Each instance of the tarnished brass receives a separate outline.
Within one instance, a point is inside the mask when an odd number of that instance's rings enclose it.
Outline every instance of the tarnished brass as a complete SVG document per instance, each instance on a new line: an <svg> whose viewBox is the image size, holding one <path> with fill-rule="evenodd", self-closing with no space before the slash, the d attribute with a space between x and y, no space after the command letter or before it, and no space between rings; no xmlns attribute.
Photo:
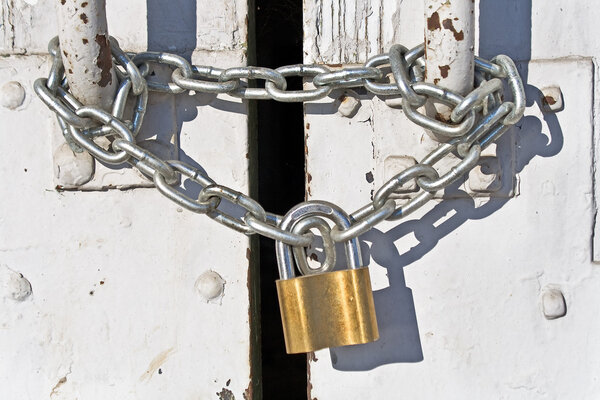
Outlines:
<svg viewBox="0 0 600 400"><path fill-rule="evenodd" d="M276 281L287 354L309 352L324 348L366 343L377 340L379 336L368 268L363 268L343 270Z"/></svg>

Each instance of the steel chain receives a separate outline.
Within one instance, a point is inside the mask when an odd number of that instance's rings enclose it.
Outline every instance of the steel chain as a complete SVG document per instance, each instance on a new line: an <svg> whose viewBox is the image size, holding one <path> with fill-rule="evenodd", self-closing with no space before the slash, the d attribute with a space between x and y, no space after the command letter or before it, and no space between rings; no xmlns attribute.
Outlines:
<svg viewBox="0 0 600 400"><path fill-rule="evenodd" d="M330 270L335 263L334 242L349 242L384 220L398 220L413 212L428 202L436 192L456 182L476 165L482 151L522 118L525 107L524 87L514 62L505 55L498 55L490 61L475 57L477 87L464 97L438 86L424 82L424 45L411 49L398 45L393 45L388 53L375 56L359 67L354 66L333 71L322 65L291 65L273 69L252 66L223 69L210 66L194 66L180 56L161 52L125 53L114 38L109 38L119 83L111 112L81 104L69 91L61 58L58 37L49 42L49 52L53 58L49 77L36 80L34 89L43 102L55 113L62 132L67 142L76 153L85 150L100 161L115 165L127 162L154 181L159 192L180 206L195 213L205 214L223 225L248 235L259 234L292 246L298 267L303 274L319 273ZM413 122L450 140L441 144L418 163L397 174L378 189L371 202L350 215L350 226L330 228L324 218L314 216L301 219L287 229L280 227L282 217L268 213L252 198L213 181L206 173L178 160L163 160L135 143L144 119L149 90L178 94L187 91L229 95L245 99L270 99L283 102L302 102L319 100L329 95L336 88L364 87L368 92L378 95L401 97L404 114ZM320 230L326 259L318 270L307 266L305 248L315 239L310 229ZM430 98L453 107L449 122L441 122L422 113L418 110ZM390 196L397 190L413 179L421 191L400 206ZM146 79L152 63L164 64L172 68L171 81L167 82ZM442 177L432 166L450 154L456 152L462 159ZM302 90L287 90L286 77L303 77L315 87ZM188 180L200 186L201 190L196 200L181 190L181 180ZM223 199L244 210L242 218L231 215L221 207ZM94 139L102 136L108 137L112 145L108 148L101 147ZM126 101L133 101L133 111L129 120L124 117ZM265 80L264 88L250 87L249 82L258 79ZM504 79L513 100L503 101Z"/></svg>

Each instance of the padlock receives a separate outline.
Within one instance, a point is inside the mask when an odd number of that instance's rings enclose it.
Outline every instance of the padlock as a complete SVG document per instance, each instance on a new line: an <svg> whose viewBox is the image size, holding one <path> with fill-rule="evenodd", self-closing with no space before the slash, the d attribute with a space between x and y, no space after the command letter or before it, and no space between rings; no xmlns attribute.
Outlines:
<svg viewBox="0 0 600 400"><path fill-rule="evenodd" d="M295 277L292 248L281 241L276 242L277 258L280 276L276 283L287 353L303 353L325 348L368 343L378 340L379 336L368 267L361 267L362 263L358 239L355 238L345 243L346 256L348 261L348 269ZM319 201L309 201L300 204L291 209L281 221L280 228L290 231L296 222L302 219L315 216L325 217L333 220L339 229L345 229L350 226L350 217L336 206L330 203Z"/></svg>

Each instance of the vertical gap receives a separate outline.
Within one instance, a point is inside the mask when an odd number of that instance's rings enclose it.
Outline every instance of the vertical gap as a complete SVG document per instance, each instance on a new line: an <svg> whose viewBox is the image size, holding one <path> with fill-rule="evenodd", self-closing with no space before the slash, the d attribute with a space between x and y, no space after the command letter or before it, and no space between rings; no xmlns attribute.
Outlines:
<svg viewBox="0 0 600 400"><path fill-rule="evenodd" d="M258 201L270 212L284 214L293 206L304 201L304 146L303 107L301 103L283 103L271 101L260 101L257 105L258 139ZM262 372L262 390L264 399L284 398L288 400L306 399L307 383L306 354L286 355L275 283L279 279L273 240L260 237L260 269ZM302 26L302 0L255 0L256 61L259 66L274 68L284 65L302 63L302 48L303 35ZM297 90L302 88L302 79L289 78L288 89Z"/></svg>

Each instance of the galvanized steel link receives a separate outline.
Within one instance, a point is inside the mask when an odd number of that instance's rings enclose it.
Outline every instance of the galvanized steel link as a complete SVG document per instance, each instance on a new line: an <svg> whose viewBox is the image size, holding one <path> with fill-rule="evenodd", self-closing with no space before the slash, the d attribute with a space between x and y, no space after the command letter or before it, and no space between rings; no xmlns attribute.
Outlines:
<svg viewBox="0 0 600 400"><path fill-rule="evenodd" d="M225 69L208 66L194 66L180 56L159 52L125 53L114 38L109 39L119 82L111 113L81 104L70 92L64 74L58 38L50 40L48 48L53 59L49 77L36 80L34 88L39 97L55 114L64 137L74 151L86 150L99 160L111 164L128 162L152 179L158 191L179 206L196 213L205 214L226 226L249 235L258 233L277 241L278 256L291 260L293 254L301 274L328 272L335 264L335 242L345 242L351 266L360 264L360 254L350 249L357 248L357 237L384 220L394 221L404 217L426 204L438 190L445 188L460 178L476 165L482 151L522 118L525 107L524 87L514 62L508 56L500 55L489 61L475 57L477 88L464 97L435 85L423 82L424 44L409 49L399 45L392 46L389 52L372 57L362 66L352 66L333 71L322 65L289 65L274 69L250 66ZM177 160L163 160L136 144L135 140L145 116L149 90L173 93L181 93L187 90L203 93L226 94L244 99L271 99L284 102L302 102L318 100L327 96L336 88L361 87L374 94L401 97L404 115L416 124L452 140L441 144L417 164L398 173L375 192L372 201L350 215L332 203L309 201L292 208L285 217L268 213L253 199L228 187L217 184L203 171ZM430 98L453 106L450 123L433 119L417 111ZM317 229L323 238L324 263L317 269L309 268L305 250L315 239L310 229ZM422 191L399 206L390 195L413 178ZM165 64L173 68L170 83L146 80L152 63ZM308 77L316 88L287 91L286 76ZM442 176L432 166L453 152L458 154L460 161ZM180 177L202 186L197 199L193 199L180 188ZM234 216L221 207L223 198L246 211L241 217ZM108 136L116 153L106 150L93 141L97 136ZM503 86L502 79L507 79L512 101L502 101ZM248 80L265 79L265 88L248 87ZM130 119L124 119L127 101L133 102ZM324 218L335 221L335 226L331 229ZM281 271L284 278L294 271Z"/></svg>

